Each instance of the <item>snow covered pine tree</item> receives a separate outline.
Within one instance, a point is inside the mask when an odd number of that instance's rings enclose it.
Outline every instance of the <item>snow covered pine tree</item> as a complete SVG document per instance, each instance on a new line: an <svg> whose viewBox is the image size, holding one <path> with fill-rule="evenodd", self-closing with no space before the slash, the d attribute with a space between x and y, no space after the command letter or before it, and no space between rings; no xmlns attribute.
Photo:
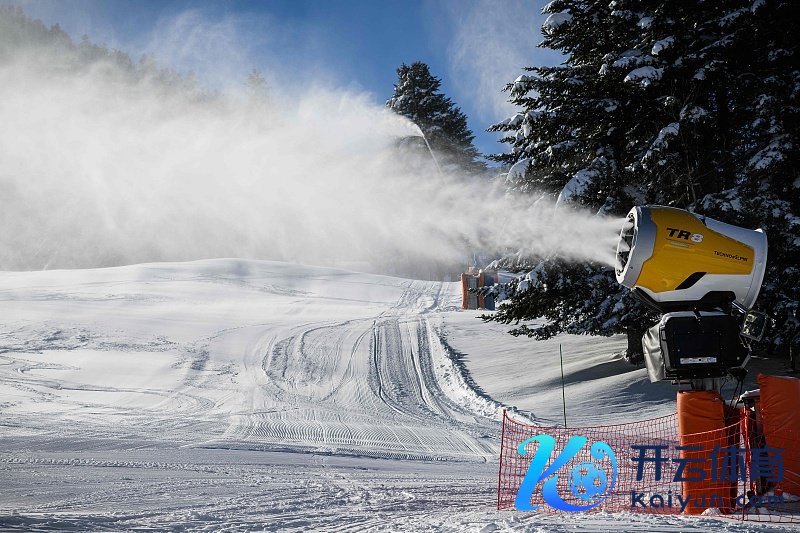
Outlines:
<svg viewBox="0 0 800 533"><path fill-rule="evenodd" d="M772 330L765 338L770 354L786 357L793 339L797 353L800 335L800 165L800 45L796 37L800 31L800 11L791 0L769 0L743 3L738 9L730 9L719 21L726 34L713 43L715 48L729 47L728 63L734 65L726 79L729 104L734 110L729 126L732 132L731 155L733 180L722 192L704 197L696 206L713 217L741 225L765 228L770 242L769 256L761 300L763 309L772 319ZM704 74L718 65L709 61Z"/></svg>
<svg viewBox="0 0 800 533"><path fill-rule="evenodd" d="M507 178L511 192L530 195L533 202L544 194L556 199L559 207L574 204L606 214L623 214L634 204L657 203L695 210L734 224L766 228L771 238L770 261L762 301L769 301L778 332L771 337L776 346L784 345L797 327L798 278L797 249L800 244L798 209L798 95L800 91L796 42L790 36L798 33L797 12L788 1L727 1L696 3L618 0L608 3L556 0L545 6L544 45L566 55L565 64L553 68L535 67L508 86L512 100L523 111L490 129L503 132L513 151L493 158L512 165ZM525 258L516 256L504 262L531 272L501 289L511 298L492 319L507 323L546 317L546 327L517 327L510 332L544 338L563 332L607 335L628 333L630 361L640 357L640 333L655 317L614 282L612 269L599 265L569 265L557 258Z"/></svg>
<svg viewBox="0 0 800 533"><path fill-rule="evenodd" d="M640 113L641 88L622 83L622 77L600 71L608 55L621 55L638 32L612 17L610 6L598 3L554 2L544 9L550 14L543 27L545 39L542 45L562 52L567 56L563 65L555 67L534 67L507 87L513 103L521 107L522 112L489 129L507 133L503 140L511 145L511 152L492 157L511 166L507 179L511 193L530 195L533 202L544 196L557 201L559 210L573 205L595 210L602 214L622 214L628 210L639 192L630 185L634 179L624 164L629 147L628 132L641 126ZM641 336L654 315L617 284L611 267L599 264L574 264L546 254L541 257L514 256L502 262L504 266L530 272L501 289L510 299L489 319L507 323L540 318L547 319L546 325L538 327L519 326L510 331L515 335L526 335L541 339L561 333L610 335L618 333L628 333L629 344L626 356L635 363L642 359Z"/></svg>
<svg viewBox="0 0 800 533"><path fill-rule="evenodd" d="M441 80L431 74L428 65L422 62L415 62L410 65L402 64L397 70L398 80L392 97L385 104L397 113L408 118L420 128L442 166L453 165L462 170L477 173L485 171L486 167L473 143L474 136L468 126L466 115L447 97L440 90Z"/></svg>

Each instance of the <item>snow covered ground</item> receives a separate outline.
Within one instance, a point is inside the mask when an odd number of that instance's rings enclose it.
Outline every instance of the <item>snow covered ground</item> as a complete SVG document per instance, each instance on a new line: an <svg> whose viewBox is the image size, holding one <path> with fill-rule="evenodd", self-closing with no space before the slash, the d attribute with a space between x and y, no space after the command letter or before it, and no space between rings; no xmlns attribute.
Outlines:
<svg viewBox="0 0 800 533"><path fill-rule="evenodd" d="M445 340L464 361L476 385L495 400L518 408L543 425L563 425L563 416L559 349L563 353L565 393L568 425L575 427L613 423L623 420L635 421L675 413L675 388L669 383L650 384L644 367L637 368L622 359L627 343L625 336L606 338L566 335L545 341L534 341L509 335L510 326L476 320L482 312L443 313Z"/></svg>
<svg viewBox="0 0 800 533"><path fill-rule="evenodd" d="M704 518L609 515L547 516L494 511L500 412L503 405L515 406L546 424L561 420L558 344L563 344L569 425L645 418L673 411L674 389L648 385L643 369L632 369L619 359L624 340L570 337L539 343L506 335L504 327L475 320L477 313L459 311L459 284L411 280L283 263L236 260L212 260L187 263L140 265L106 269L0 274L0 529L128 530L133 529L212 530L356 530L707 531L766 531L767 526Z"/></svg>

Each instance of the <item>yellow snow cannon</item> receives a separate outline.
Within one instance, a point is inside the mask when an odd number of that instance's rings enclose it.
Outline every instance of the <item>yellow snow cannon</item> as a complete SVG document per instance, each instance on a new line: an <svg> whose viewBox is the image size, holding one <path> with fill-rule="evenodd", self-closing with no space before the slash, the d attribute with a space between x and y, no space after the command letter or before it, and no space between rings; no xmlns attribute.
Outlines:
<svg viewBox="0 0 800 533"><path fill-rule="evenodd" d="M765 272L767 253L767 237L761 229L752 230L727 224L680 209L662 206L636 206L628 213L620 235L616 255L616 278L619 283L633 290L640 299L662 313L673 311L711 309L734 304L746 311L752 308L759 293Z"/></svg>

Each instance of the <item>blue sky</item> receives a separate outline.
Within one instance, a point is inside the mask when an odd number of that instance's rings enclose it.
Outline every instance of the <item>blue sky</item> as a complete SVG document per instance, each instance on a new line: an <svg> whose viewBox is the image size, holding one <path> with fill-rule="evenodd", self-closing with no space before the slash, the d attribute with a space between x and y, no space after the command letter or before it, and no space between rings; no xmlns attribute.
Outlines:
<svg viewBox="0 0 800 533"><path fill-rule="evenodd" d="M170 0L0 0L3 4L19 4L30 15L50 24L58 23L76 40L86 33L93 41L126 51L135 59L146 53L155 56L161 65L196 73L203 84L216 87L243 81L249 71L258 67L272 83L294 85L323 84L368 94L380 104L391 95L398 65L420 60L429 64L433 73L441 78L443 90L466 113L478 147L484 154L506 151L496 140L496 135L483 131L490 125L514 113L500 89L519 75L523 66L559 63L558 55L535 46L541 40L542 2L511 0L268 0L258 1L230 0L208 1Z"/></svg>

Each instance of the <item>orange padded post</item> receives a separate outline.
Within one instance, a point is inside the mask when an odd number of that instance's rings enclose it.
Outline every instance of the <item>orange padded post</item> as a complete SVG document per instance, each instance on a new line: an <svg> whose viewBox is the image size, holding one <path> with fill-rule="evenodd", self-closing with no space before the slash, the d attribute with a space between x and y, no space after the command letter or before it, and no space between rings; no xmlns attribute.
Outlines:
<svg viewBox="0 0 800 533"><path fill-rule="evenodd" d="M722 448L730 446L731 436L726 430L726 407L723 399L717 391L679 391L677 397L678 427L681 446L700 446L700 451L681 450L680 457L687 460L688 467L705 470L705 478L701 480L682 481L682 498L689 502L684 511L685 514L701 514L705 509L713 507L729 509L733 507L735 495L735 486L733 481L713 480L713 468L719 470L719 458L717 465L712 464L711 455L715 446ZM684 477L693 477L685 472Z"/></svg>
<svg viewBox="0 0 800 533"><path fill-rule="evenodd" d="M478 287L483 287L485 284L485 276L483 272L481 272L478 277ZM478 295L478 307L481 308L485 308L485 297L482 295Z"/></svg>
<svg viewBox="0 0 800 533"><path fill-rule="evenodd" d="M469 309L469 305L468 298L469 294L468 287L468 282L467 280L468 274L462 272L461 276L462 292L462 309Z"/></svg>
<svg viewBox="0 0 800 533"><path fill-rule="evenodd" d="M760 387L760 407L763 424L763 433L768 447L782 449L783 469L783 481L776 484L776 493L786 493L796 496L800 496L800 379L792 377L784 377L759 374L758 379Z"/></svg>

